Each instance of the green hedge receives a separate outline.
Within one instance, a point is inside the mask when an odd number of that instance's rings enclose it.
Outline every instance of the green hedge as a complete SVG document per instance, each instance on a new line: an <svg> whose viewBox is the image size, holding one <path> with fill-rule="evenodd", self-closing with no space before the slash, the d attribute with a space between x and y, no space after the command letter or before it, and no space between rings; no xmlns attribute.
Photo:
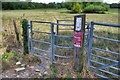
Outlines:
<svg viewBox="0 0 120 80"><path fill-rule="evenodd" d="M107 9L105 6L95 5L91 5L87 6L86 8L84 8L83 12L88 13L101 13L102 12L103 13L108 10Z"/></svg>

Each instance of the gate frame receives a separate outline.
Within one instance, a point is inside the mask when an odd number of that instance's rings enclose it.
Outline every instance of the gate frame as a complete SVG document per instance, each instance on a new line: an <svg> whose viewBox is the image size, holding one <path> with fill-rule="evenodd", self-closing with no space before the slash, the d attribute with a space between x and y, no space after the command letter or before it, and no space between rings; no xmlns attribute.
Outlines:
<svg viewBox="0 0 120 80"><path fill-rule="evenodd" d="M111 51L98 48L93 48L92 43L93 45L93 38L101 39L114 42L120 42L120 40L117 40L109 38L102 37L96 36L93 35L94 31L94 25L100 25L104 27L116 27L120 28L120 24L111 24L99 22L91 22L90 25L90 37L89 41L88 54L88 63L87 63L89 67L90 68L94 68L93 71L99 70L105 73L108 73L109 74L120 78L120 75L114 73L104 70L101 69L111 67L113 66L120 65L120 61L118 61L108 58L103 57L101 56L96 56L98 55L94 56L100 58L100 57L107 60L114 61L115 62L116 61L116 63L112 64L108 64L106 65L103 63L101 63L97 61L93 60L90 58L92 56L91 52L92 54L92 49L100 51L109 53L114 54L120 56L120 53L114 52ZM90 63L91 61L97 63L97 64L101 64L103 66L96 68L98 67L91 66ZM95 73L95 75L100 77L103 78L110 79L111 80L111 78L110 78L106 76L105 76ZM114 67L119 70L120 70L120 68L118 68Z"/></svg>
<svg viewBox="0 0 120 80"><path fill-rule="evenodd" d="M98 37L97 37L93 35L94 29L94 25L100 25L106 27L104 26L115 27L119 27L120 29L120 24L112 24L97 22L89 22L91 23L86 22L86 23L88 27L88 34L84 35L87 36L88 40L87 38L88 43L86 44L84 43L87 49L88 48L87 52L88 54L88 60L87 64L89 68L91 68L90 61L91 63L91 58L89 57L93 56L91 54L93 46L92 48L92 46L93 38L97 38L102 39L109 41L120 42L120 40L115 40L110 38ZM39 21L35 20L31 20L30 23L30 28L29 26L30 30L30 36L28 37L31 37L27 39L30 39L27 41L31 44L27 44L29 45L29 51L33 52L32 47L33 47L31 42L32 38L32 33L33 35L32 29L33 25L32 27L32 22L45 23L47 23L51 25L50 27L51 29L50 28L51 34L50 32L51 36L51 54L50 52L51 56L51 62L52 64L55 63L55 59L54 48L56 45L54 45L55 37L56 36L54 32L54 25L58 26L57 27L56 30L57 28L56 32L57 30L57 35L59 35L59 25L66 26L64 25L69 26L74 26L74 24L59 24L59 21L71 21L71 22L74 20L57 20L57 23L47 22ZM120 54L115 52L110 51L97 48L94 48L100 51L107 52L113 54L118 54L116 55L120 56ZM93 70L98 70L108 67L115 66L116 64L112 64L110 65L105 65L101 67L95 69ZM100 77L110 79L107 77L102 75L96 74L96 75ZM106 72L114 75L114 76L118 74L114 74L110 72L108 72L104 70L104 72ZM120 64L119 60L118 62L117 65ZM100 64L102 63L96 62ZM73 36L70 37L73 38ZM108 58L107 58L107 59L111 60ZM120 70L120 68L117 69ZM119 74L118 76L120 77Z"/></svg>
<svg viewBox="0 0 120 80"><path fill-rule="evenodd" d="M30 20L30 25L28 26L28 30L30 35L28 39L28 42L29 52L34 55L33 45L32 41L33 37L32 38L33 32L32 27L33 27L32 23L34 22L39 23L43 23L50 24L50 30L51 34L50 32L51 37L50 42L51 49L50 54L51 55L50 58L52 60L50 60L53 65L54 61L54 23L50 22L46 22L38 20ZM45 32L45 34L50 34L46 32ZM45 51L46 50L41 49L42 50L43 50L44 53ZM41 33L43 32L37 31ZM44 40L43 43L45 42ZM30 28L30 32L29 30ZM43 57L44 59L44 56Z"/></svg>

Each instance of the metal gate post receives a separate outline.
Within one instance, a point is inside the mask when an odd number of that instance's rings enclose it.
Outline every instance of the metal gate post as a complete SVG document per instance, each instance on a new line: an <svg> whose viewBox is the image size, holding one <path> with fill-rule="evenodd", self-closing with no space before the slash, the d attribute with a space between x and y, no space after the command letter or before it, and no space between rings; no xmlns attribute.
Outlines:
<svg viewBox="0 0 120 80"><path fill-rule="evenodd" d="M90 24L90 33L89 40L88 53L88 66L90 66L90 55L92 51L91 48L92 50L92 42L93 36L94 24L92 21Z"/></svg>
<svg viewBox="0 0 120 80"><path fill-rule="evenodd" d="M54 23L51 23L51 62L53 65L54 61Z"/></svg>
<svg viewBox="0 0 120 80"><path fill-rule="evenodd" d="M30 21L30 44L31 44L30 48L30 52L33 53L33 49L32 38L32 33L33 35L32 28L32 21Z"/></svg>

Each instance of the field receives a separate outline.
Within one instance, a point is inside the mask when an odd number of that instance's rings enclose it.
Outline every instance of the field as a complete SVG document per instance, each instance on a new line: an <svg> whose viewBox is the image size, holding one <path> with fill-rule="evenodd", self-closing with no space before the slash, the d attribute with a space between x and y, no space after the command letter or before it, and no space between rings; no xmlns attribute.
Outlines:
<svg viewBox="0 0 120 80"><path fill-rule="evenodd" d="M108 13L112 13L115 14L120 12L118 9L113 9L115 8L107 10L110 12Z"/></svg>
<svg viewBox="0 0 120 80"><path fill-rule="evenodd" d="M75 15L79 15L77 14L70 14L69 11L70 10L62 9L57 10L53 9L54 10L50 9L42 9L38 10L7 10L2 12L2 17L3 27L8 28L9 31L7 32L14 31L9 29L9 28L13 28L13 24L12 26L13 23L10 21L14 20L12 19L19 20L23 18L25 18L29 20L38 20L45 21L56 22L56 19L61 20L59 19L69 20L73 20ZM114 23L118 24L118 18L119 20L118 16L119 18L118 14L85 14L87 15L86 17L86 21L89 22L91 21L100 22L113 23L116 24Z"/></svg>
<svg viewBox="0 0 120 80"><path fill-rule="evenodd" d="M20 33L20 37L22 32L22 31L20 23L21 19L25 19L24 18L28 20L39 20L43 21L54 22L56 23L56 19L59 20L73 20L75 15L79 15L77 14L72 14L68 13L71 11L64 9L55 9L57 10L53 9L42 9L38 10L6 10L2 12L2 23L3 21L2 25L4 29L3 34L4 38L9 34L15 35L14 34L13 20L16 20L18 29ZM120 16L116 13L117 14L113 13L115 14L86 14L86 22L92 22L90 21L99 22L118 24L119 23L118 20ZM101 26L97 26L96 28L95 26L95 31L99 36L101 35L105 37L109 37L117 39L118 37L118 28L114 28L104 27L101 28ZM50 28L49 27L50 25L37 24L35 23L33 28L37 30L38 28L42 31L49 31ZM113 12L117 10L111 10Z"/></svg>
<svg viewBox="0 0 120 80"><path fill-rule="evenodd" d="M17 24L18 31L20 34L21 37L22 35L22 30L20 22L22 18L23 20L24 18L28 20L39 20L44 21L55 22L56 24L56 19L59 20L73 20L75 15L80 15L78 14L74 14L68 13L71 11L64 9L39 9L41 10L37 9L39 10L8 10L2 11L2 22L3 32L2 34L3 38L3 42L4 42L2 46L0 43L0 47L3 48L7 46L7 45L11 45L9 46L14 47L15 41L15 34L13 24L13 20L16 20ZM97 22L101 22L114 24L118 24L118 20L120 16L116 13L117 11L115 10L115 13L112 13L113 10L111 10L110 14L86 14L86 22L90 22L92 21ZM94 34L100 36L116 39L118 40L118 36L120 33L118 32L118 28L112 28L100 26L95 26L95 30ZM95 46L108 50L114 51L119 53L120 52L119 49L119 44L117 43L106 42L102 40L94 40L93 46ZM45 31L49 32L49 25L38 24L34 24L32 25L36 27L32 27L37 30ZM61 34L73 35L73 33L71 32L63 31L65 32L61 32ZM36 35L36 38L39 39L41 38L41 35ZM68 45L70 42L71 41L67 41ZM107 56L111 57L112 56L108 54ZM20 39L22 43L22 36ZM103 52L102 55L106 56ZM97 54L95 50L94 52ZM113 59L116 57L112 57ZM46 46L42 46L45 47L46 49ZM46 40L48 40L47 37ZM63 53L62 51L61 53ZM70 53L69 51L68 53Z"/></svg>
<svg viewBox="0 0 120 80"><path fill-rule="evenodd" d="M61 20L61 19L68 20L73 20L75 15L79 15L77 14L72 14L68 13L71 11L65 9L61 9L57 10L58 9L54 10L56 9L51 10L53 9L41 9L39 10L6 10L2 12L2 23L3 21L2 25L5 31L6 29L7 31L5 33L7 32L9 34L10 32L10 34L14 33L13 20L13 19L17 20L17 22L18 28L22 28L20 26L20 20L24 18L28 19L29 20L38 20L45 21L56 22L56 19ZM110 23L118 24L118 18L119 20L118 16L119 17L117 13L115 14L85 14L87 15L86 17L86 21L89 22L93 21L97 22L101 22ZM113 31L115 30L111 31L114 33L118 33L118 31ZM99 30L99 31L106 30L102 28L100 29ZM46 28L44 27L41 28L44 30L46 30ZM19 29L20 31L21 33L21 29ZM110 29L109 31L111 32ZM112 9L111 11L113 11Z"/></svg>

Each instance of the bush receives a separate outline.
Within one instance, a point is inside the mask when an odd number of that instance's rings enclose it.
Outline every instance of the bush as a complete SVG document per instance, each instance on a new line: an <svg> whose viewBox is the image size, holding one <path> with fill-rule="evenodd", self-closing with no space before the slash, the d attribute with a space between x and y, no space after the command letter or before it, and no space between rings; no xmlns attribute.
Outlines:
<svg viewBox="0 0 120 80"><path fill-rule="evenodd" d="M91 13L94 12L94 5L90 5L88 6L85 8L84 8L83 12Z"/></svg>
<svg viewBox="0 0 120 80"><path fill-rule="evenodd" d="M86 7L83 11L83 12L90 13L104 13L105 10L106 12L106 8L102 7L104 6L96 5L90 5Z"/></svg>
<svg viewBox="0 0 120 80"><path fill-rule="evenodd" d="M83 10L82 9L79 3L77 3L73 5L72 10L74 13L79 13Z"/></svg>

